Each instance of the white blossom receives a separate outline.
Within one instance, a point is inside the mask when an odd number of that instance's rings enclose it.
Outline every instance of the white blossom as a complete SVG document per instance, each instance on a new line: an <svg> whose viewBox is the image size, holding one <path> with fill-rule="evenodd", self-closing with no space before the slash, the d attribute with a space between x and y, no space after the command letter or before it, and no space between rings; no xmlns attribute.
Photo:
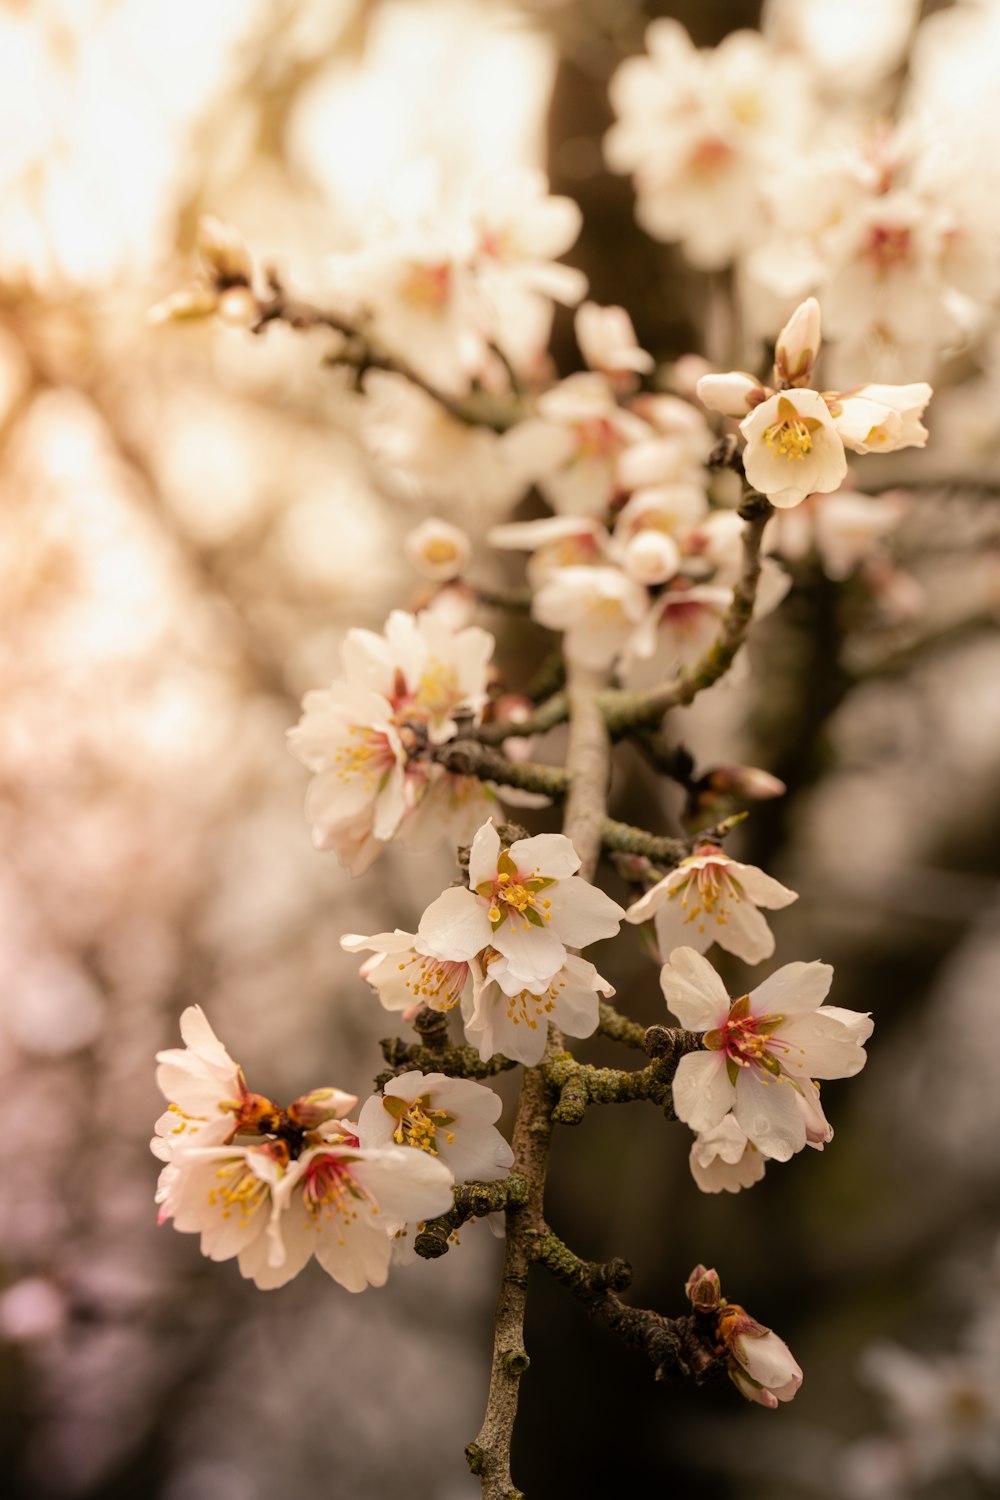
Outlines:
<svg viewBox="0 0 1000 1500"><path fill-rule="evenodd" d="M795 1099L806 1080L854 1076L865 1064L863 1045L873 1029L869 1016L822 1004L831 983L832 968L820 962L787 964L748 994L731 1001L717 973L708 962L690 947L675 949L661 972L661 983L669 1008L685 1028L705 1032L705 1050L683 1056L672 1084L676 1114L699 1133L713 1129L729 1111L762 1155L786 1161L808 1142L811 1123Z"/></svg>
<svg viewBox="0 0 1000 1500"><path fill-rule="evenodd" d="M733 860L717 845L705 842L626 911L626 921L640 923L653 918L659 949L664 956L684 943L701 954L714 942L748 963L758 963L774 953L774 937L758 908L779 909L795 901L798 895L756 867Z"/></svg>
<svg viewBox="0 0 1000 1500"><path fill-rule="evenodd" d="M568 660L596 669L608 667L617 659L637 624L645 617L649 602L647 589L621 569L613 567L565 567L554 570L537 590L532 599L532 617L547 628L564 632L564 651Z"/></svg>
<svg viewBox="0 0 1000 1500"><path fill-rule="evenodd" d="M598 1026L600 997L609 998L615 991L590 962L570 953L549 982L508 993L498 980L507 963L498 953L487 950L485 972L477 965L474 969L474 986L471 998L466 990L462 1000L462 1013L466 1039L477 1048L484 1062L498 1053L531 1067L540 1061L544 1050L550 1021L569 1036L589 1037Z"/></svg>
<svg viewBox="0 0 1000 1500"><path fill-rule="evenodd" d="M515 995L524 988L538 994L546 989L566 960L566 947L580 947L617 933L623 909L597 888L574 874L581 862L568 837L549 833L518 841L503 851L499 836L490 819L477 833L470 849L469 888L454 887L444 892L425 911L417 928L419 945L438 958L467 962L491 947L507 962L490 966L505 993Z"/></svg>
<svg viewBox="0 0 1000 1500"><path fill-rule="evenodd" d="M775 507L783 508L798 504L811 492L825 493L837 489L848 472L843 442L822 395L802 388L776 393L757 406L739 424L746 441L743 459L748 485L766 495Z"/></svg>
<svg viewBox="0 0 1000 1500"><path fill-rule="evenodd" d="M439 959L421 950L415 935L397 928L393 933L380 933L369 937L348 933L339 940L347 952L371 951L374 956L362 965L361 975L374 989L385 1009L397 1012L415 1011L423 1004L436 1011L447 1011L458 1003L467 989L471 991L472 975L468 962Z"/></svg>
<svg viewBox="0 0 1000 1500"><path fill-rule="evenodd" d="M506 1175L514 1160L510 1146L494 1126L502 1111L502 1101L493 1090L470 1080L414 1071L389 1080L381 1095L373 1095L364 1103L359 1116L357 1134L362 1147L399 1145L415 1148L440 1160L454 1174L455 1182L498 1180Z"/></svg>

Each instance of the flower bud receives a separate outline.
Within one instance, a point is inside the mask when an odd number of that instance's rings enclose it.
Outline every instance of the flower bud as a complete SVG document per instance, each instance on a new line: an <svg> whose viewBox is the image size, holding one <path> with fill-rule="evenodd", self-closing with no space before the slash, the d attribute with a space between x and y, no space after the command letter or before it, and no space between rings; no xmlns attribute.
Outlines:
<svg viewBox="0 0 1000 1500"><path fill-rule="evenodd" d="M759 768L739 765L722 765L709 771L703 779L705 786L713 790L743 801L769 800L784 795L787 789L785 783L776 777Z"/></svg>
<svg viewBox="0 0 1000 1500"><path fill-rule="evenodd" d="M258 301L249 287L242 284L229 286L219 295L217 311L220 318L232 327L249 328L256 322L260 314Z"/></svg>
<svg viewBox="0 0 1000 1500"><path fill-rule="evenodd" d="M643 529L635 534L626 545L621 560L626 571L641 584L653 585L665 582L676 575L680 566L680 554L676 543L664 533L651 529Z"/></svg>
<svg viewBox="0 0 1000 1500"><path fill-rule="evenodd" d="M757 1403L774 1409L780 1401L791 1401L801 1385L804 1374L783 1340L771 1330L760 1324L736 1304L729 1304L720 1316L718 1328L720 1339L729 1354L729 1375L743 1396Z"/></svg>
<svg viewBox="0 0 1000 1500"><path fill-rule="evenodd" d="M236 229L211 216L205 216L199 222L197 238L198 250L209 273L223 285L248 285L252 277L252 263L244 240Z"/></svg>
<svg viewBox="0 0 1000 1500"><path fill-rule="evenodd" d="M821 317L819 305L815 298L808 298L798 306L778 336L775 354L775 371L778 378L785 385L808 386L821 343Z"/></svg>
<svg viewBox="0 0 1000 1500"><path fill-rule="evenodd" d="M437 582L448 582L460 576L467 566L471 555L471 544L466 534L455 526L436 518L429 518L409 533L403 543L407 558L423 576Z"/></svg>
<svg viewBox="0 0 1000 1500"><path fill-rule="evenodd" d="M768 397L768 391L756 377L740 370L726 373L705 375L697 381L696 392L698 399L705 408L730 416L742 418Z"/></svg>
<svg viewBox="0 0 1000 1500"><path fill-rule="evenodd" d="M691 1273L685 1285L685 1292L695 1309L700 1312L711 1312L718 1308L721 1298L721 1288L718 1273L713 1269L707 1269L700 1263Z"/></svg>
<svg viewBox="0 0 1000 1500"><path fill-rule="evenodd" d="M299 1097L288 1107L287 1114L291 1121L307 1130L311 1130L332 1119L340 1119L349 1114L358 1103L358 1097L333 1087L321 1087Z"/></svg>

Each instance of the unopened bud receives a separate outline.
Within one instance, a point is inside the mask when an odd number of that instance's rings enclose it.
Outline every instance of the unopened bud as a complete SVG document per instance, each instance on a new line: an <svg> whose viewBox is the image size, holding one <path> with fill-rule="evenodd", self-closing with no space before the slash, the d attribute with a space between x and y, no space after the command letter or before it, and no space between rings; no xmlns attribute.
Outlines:
<svg viewBox="0 0 1000 1500"><path fill-rule="evenodd" d="M704 785L714 791L745 801L769 800L784 795L787 789L785 783L776 777L759 768L739 765L724 765L711 769L703 779Z"/></svg>
<svg viewBox="0 0 1000 1500"><path fill-rule="evenodd" d="M217 311L220 318L230 326L247 328L256 323L260 315L259 301L247 285L234 285L229 287L219 295Z"/></svg>
<svg viewBox="0 0 1000 1500"><path fill-rule="evenodd" d="M466 534L457 527L436 518L429 518L409 533L404 541L404 550L409 560L423 576L437 582L448 582L460 576L467 566L471 555L471 544Z"/></svg>
<svg viewBox="0 0 1000 1500"><path fill-rule="evenodd" d="M774 1332L759 1323L736 1304L729 1304L720 1315L718 1323L719 1338L729 1353L728 1372L735 1385L747 1399L773 1409L782 1401L792 1400L801 1385L803 1373L784 1341Z"/></svg>
<svg viewBox="0 0 1000 1500"><path fill-rule="evenodd" d="M288 1107L287 1116L295 1124L307 1130L313 1129L332 1119L340 1120L350 1113L358 1103L358 1097L333 1087L321 1087L313 1090L297 1099Z"/></svg>
<svg viewBox="0 0 1000 1500"><path fill-rule="evenodd" d="M217 293L205 283L194 283L170 294L148 310L146 320L152 324L205 318L215 313L218 305Z"/></svg>
<svg viewBox="0 0 1000 1500"><path fill-rule="evenodd" d="M705 375L697 381L696 395L705 408L735 418L742 418L768 397L768 391L756 377L740 370L726 373Z"/></svg>
<svg viewBox="0 0 1000 1500"><path fill-rule="evenodd" d="M665 582L676 575L680 566L680 554L676 543L664 533L650 529L643 529L634 535L627 544L622 555L622 563L626 571L641 584L654 585Z"/></svg>
<svg viewBox="0 0 1000 1500"><path fill-rule="evenodd" d="M807 298L794 312L778 336L775 354L775 372L780 382L787 386L807 386L810 381L821 343L821 317L819 304L815 298Z"/></svg>
<svg viewBox="0 0 1000 1500"><path fill-rule="evenodd" d="M685 1292L695 1309L700 1312L711 1312L718 1308L721 1298L721 1288L718 1273L699 1264L691 1273L685 1285Z"/></svg>
<svg viewBox="0 0 1000 1500"><path fill-rule="evenodd" d="M224 285L248 285L252 278L252 264L248 250L242 237L236 229L212 216L204 216L199 223L197 239L198 249L206 268L215 279Z"/></svg>

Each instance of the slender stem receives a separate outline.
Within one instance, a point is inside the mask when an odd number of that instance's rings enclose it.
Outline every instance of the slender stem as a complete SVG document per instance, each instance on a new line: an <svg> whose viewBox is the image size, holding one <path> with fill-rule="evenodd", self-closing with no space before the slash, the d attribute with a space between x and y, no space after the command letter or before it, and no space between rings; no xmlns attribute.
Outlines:
<svg viewBox="0 0 1000 1500"><path fill-rule="evenodd" d="M472 738L464 738L448 742L434 750L434 759L454 774L470 776L537 793L559 800L566 795L568 783L567 773L561 768L528 762L518 762L510 760L492 747Z"/></svg>
<svg viewBox="0 0 1000 1500"><path fill-rule="evenodd" d="M510 1450L521 1376L529 1364L523 1341L528 1274L537 1238L544 1228L543 1205L554 1097L545 1067L562 1049L562 1037L553 1026L542 1065L525 1069L513 1134L514 1172L528 1182L525 1201L506 1207L507 1236L496 1317L489 1393L481 1431L465 1451L471 1470L480 1477L483 1500L521 1500L510 1474ZM587 669L572 668L567 689L570 725L566 767L570 783L563 829L581 858L581 875L592 879L600 854L610 766L610 741L598 696L605 680Z"/></svg>
<svg viewBox="0 0 1000 1500"><path fill-rule="evenodd" d="M499 744L510 737L529 737L533 735L546 733L559 724L565 722L569 715L569 702L565 693L557 692L544 702L532 717L519 721L496 721L477 727L474 732L475 738L485 744Z"/></svg>
<svg viewBox="0 0 1000 1500"><path fill-rule="evenodd" d="M351 366L362 374L370 368L398 375L430 397L455 420L469 426L483 426L497 432L504 432L523 416L520 398L514 394L502 400L475 390L467 396L456 396L442 390L419 373L412 365L378 347L362 326L340 314L288 296L273 274L270 280L270 295L258 303L258 316L251 331L259 333L271 323L280 321L297 330L321 327L340 333L345 339L344 347L327 356L327 363Z"/></svg>

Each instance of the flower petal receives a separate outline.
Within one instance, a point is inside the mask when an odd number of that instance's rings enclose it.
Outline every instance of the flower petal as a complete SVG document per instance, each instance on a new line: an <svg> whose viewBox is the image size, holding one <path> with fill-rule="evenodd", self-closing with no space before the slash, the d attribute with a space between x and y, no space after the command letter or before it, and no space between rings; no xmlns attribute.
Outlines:
<svg viewBox="0 0 1000 1500"><path fill-rule="evenodd" d="M661 971L660 982L668 1007L686 1029L697 1031L706 1031L723 1025L728 1017L730 1006L730 999L721 979L712 966L691 946L675 948Z"/></svg>

